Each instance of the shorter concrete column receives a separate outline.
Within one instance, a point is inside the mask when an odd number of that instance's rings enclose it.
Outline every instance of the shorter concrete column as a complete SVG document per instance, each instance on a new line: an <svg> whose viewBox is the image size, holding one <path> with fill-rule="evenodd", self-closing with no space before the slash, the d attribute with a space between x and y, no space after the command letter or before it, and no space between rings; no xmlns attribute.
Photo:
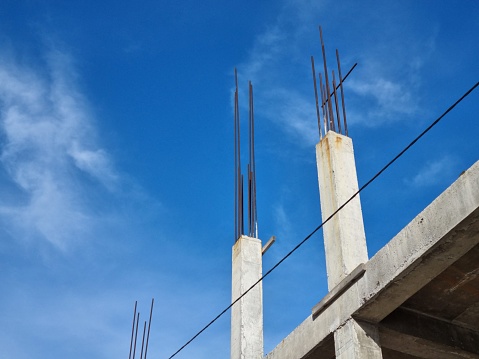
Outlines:
<svg viewBox="0 0 479 359"><path fill-rule="evenodd" d="M328 282L328 289L331 290L336 286L359 265L368 261L368 257L363 220L359 195L350 202L327 223L323 226ZM348 137L329 131L325 137L317 144L316 151L322 220L324 221L342 205L348 201L358 190L358 185L352 140Z"/></svg>
<svg viewBox="0 0 479 359"><path fill-rule="evenodd" d="M231 318L231 359L263 359L263 319L262 296L262 283L259 283L232 307ZM241 236L233 246L232 255L232 300L234 301L262 277L262 245L259 239Z"/></svg>
<svg viewBox="0 0 479 359"><path fill-rule="evenodd" d="M371 324L362 322L358 322L354 319L350 319L342 327L338 328L334 334L336 359L382 359L382 353L379 341L379 335L377 327Z"/></svg>

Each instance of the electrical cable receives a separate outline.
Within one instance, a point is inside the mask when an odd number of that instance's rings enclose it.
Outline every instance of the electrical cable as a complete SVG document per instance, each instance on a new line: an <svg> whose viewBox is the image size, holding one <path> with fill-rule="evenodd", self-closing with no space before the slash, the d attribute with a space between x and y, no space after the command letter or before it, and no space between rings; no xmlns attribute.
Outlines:
<svg viewBox="0 0 479 359"><path fill-rule="evenodd" d="M235 300L189 340L173 354L168 359L173 358L215 322L233 306L257 285L262 281L275 269L298 249L350 202L361 192L366 188L388 168L407 151L421 138L428 132L453 109L473 91L479 86L479 82L477 82L453 104L444 112L401 151L378 172L374 176L358 189L352 196L317 227L271 268L257 281L239 297Z"/></svg>

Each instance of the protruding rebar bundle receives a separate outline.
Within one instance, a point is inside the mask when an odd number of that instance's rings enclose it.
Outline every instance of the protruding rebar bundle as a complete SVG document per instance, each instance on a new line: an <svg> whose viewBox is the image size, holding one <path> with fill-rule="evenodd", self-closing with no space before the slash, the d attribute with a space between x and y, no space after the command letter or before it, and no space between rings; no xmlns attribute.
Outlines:
<svg viewBox="0 0 479 359"><path fill-rule="evenodd" d="M316 75L313 55L311 58L313 77L313 82L315 94L316 108L316 112L318 120L318 126L320 138L322 140L322 127L324 129L325 134L331 130L348 136L348 130L346 118L343 83L357 64L356 62L344 78L342 75L338 49L336 49L336 56L338 68L338 84L336 81L334 70L332 72L332 91L331 91L326 60L326 54L321 25L319 28L324 70L324 74L319 73L319 82L321 103L321 107L323 126L321 126L317 86L316 81ZM339 108L341 105L342 109L342 113L343 121L341 121L341 112ZM340 89L341 101L338 97L338 89ZM334 110L332 102L334 96Z"/></svg>
<svg viewBox="0 0 479 359"><path fill-rule="evenodd" d="M246 176L248 190L247 195L248 217L248 236L253 237L257 237L257 230L258 226L257 219L256 188L255 142L254 123L253 87L251 82L249 82L249 162L247 166L247 178ZM235 79L234 116L235 157L235 242L244 232L244 177L241 171L240 125L239 110L238 81L236 68L235 71Z"/></svg>
<svg viewBox="0 0 479 359"><path fill-rule="evenodd" d="M132 332L130 342L130 346L129 359L135 359L136 353L137 342L140 313L139 310L137 313L137 301L135 301L133 321L132 328ZM145 320L144 325L142 337L142 341L140 355L140 359L146 359L149 341L150 332L154 302L154 298L152 298L149 320L148 325L148 330L146 333L146 322Z"/></svg>

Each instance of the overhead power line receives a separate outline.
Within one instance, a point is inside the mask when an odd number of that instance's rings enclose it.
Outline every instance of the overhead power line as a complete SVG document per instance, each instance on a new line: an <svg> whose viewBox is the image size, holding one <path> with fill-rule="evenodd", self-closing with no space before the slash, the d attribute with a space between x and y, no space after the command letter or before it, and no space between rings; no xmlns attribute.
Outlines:
<svg viewBox="0 0 479 359"><path fill-rule="evenodd" d="M380 170L369 180L343 204L318 226L270 269L248 289L239 297L230 304L205 326L173 354L168 359L175 357L180 352L198 337L202 333L207 329L223 315L235 304L240 300L257 285L262 281L298 249L350 202L366 188L397 160L438 123L463 100L473 91L479 86L479 82L477 82L434 121L413 140L401 151Z"/></svg>

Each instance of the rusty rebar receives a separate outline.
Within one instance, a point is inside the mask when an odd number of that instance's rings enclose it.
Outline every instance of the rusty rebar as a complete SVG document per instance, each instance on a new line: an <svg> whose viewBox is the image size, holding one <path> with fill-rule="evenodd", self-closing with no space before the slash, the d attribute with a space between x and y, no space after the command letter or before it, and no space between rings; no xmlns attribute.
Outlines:
<svg viewBox="0 0 479 359"><path fill-rule="evenodd" d="M137 337L138 331L138 326L140 313L138 311L137 315L136 324L135 334L133 350L133 354L132 359L134 359L135 358L136 350Z"/></svg>
<svg viewBox="0 0 479 359"><path fill-rule="evenodd" d="M336 86L336 82L335 77L334 70L332 71L333 81L333 86L335 90L334 93L335 105L336 113L336 117L338 125L338 133L342 134L341 133L341 126L339 110L337 95Z"/></svg>
<svg viewBox="0 0 479 359"><path fill-rule="evenodd" d="M129 359L131 359L132 349L133 341L135 326L136 315L137 305L137 301L135 301L134 310L133 322L132 327L132 331L130 343Z"/></svg>
<svg viewBox="0 0 479 359"><path fill-rule="evenodd" d="M316 73L314 63L314 58L312 55L311 57L312 71L314 89L316 108L317 120L318 124L319 136L321 140L322 138L322 133L320 119L320 115L318 99L318 95L316 79Z"/></svg>
<svg viewBox="0 0 479 359"><path fill-rule="evenodd" d="M319 26L320 38L322 51L324 68L325 81L326 91L327 96L329 113L330 117L330 121L333 125L333 131L334 129L334 116L330 99L331 99L331 93L329 85L328 73L325 48L322 34L322 30L321 26Z"/></svg>
<svg viewBox="0 0 479 359"><path fill-rule="evenodd" d="M235 168L234 170L235 174L234 178L235 184L235 192L234 217L235 228L234 241L238 240L238 199L239 201L238 192L238 165L237 161L238 157L237 149L238 145L237 140L237 119L238 113L237 115L238 103L238 90L237 71L235 67L234 72L235 80L234 105L234 158L235 156L234 164Z"/></svg>
<svg viewBox="0 0 479 359"><path fill-rule="evenodd" d="M340 92L341 90L341 99L343 114L343 120L345 132L345 135L348 136L348 131L346 117L345 102L344 98L343 81L341 73L341 68L339 54L338 50L336 48L336 54L338 69ZM356 65L357 64L353 65L356 66Z"/></svg>
<svg viewBox="0 0 479 359"><path fill-rule="evenodd" d="M326 108L325 110L326 105L325 98L325 88L323 84L322 78L322 74L320 72L319 75L320 85L321 105L323 116L323 124L325 132L326 135L329 130L329 121L328 112Z"/></svg>
<svg viewBox="0 0 479 359"><path fill-rule="evenodd" d="M248 235L253 238L253 215L252 217L253 211L253 185L252 150L252 115L253 117L252 110L252 85L250 80L248 86L248 95L249 117L248 121L249 131L249 162L247 167L248 177Z"/></svg>
<svg viewBox="0 0 479 359"><path fill-rule="evenodd" d="M256 177L255 154L255 135L254 104L253 84L249 81L249 108L250 118L249 125L250 131L249 136L250 146L249 150L250 160L250 166L249 166L251 174L250 185L250 192L251 204L249 210L249 217L250 229L249 227L250 236L257 239L257 219L256 186Z"/></svg>
<svg viewBox="0 0 479 359"><path fill-rule="evenodd" d="M235 130L235 241L244 233L243 214L243 202L242 195L243 191L242 187L241 160L241 146L240 125L239 102L238 77L236 67L235 70Z"/></svg>
<svg viewBox="0 0 479 359"><path fill-rule="evenodd" d="M240 176L241 181L240 182L240 235L243 235L244 233L244 177L242 173Z"/></svg>
<svg viewBox="0 0 479 359"><path fill-rule="evenodd" d="M146 325L146 320L144 323L144 326L142 338L142 344L140 354L140 359L143 359L143 353L145 341Z"/></svg>
<svg viewBox="0 0 479 359"><path fill-rule="evenodd" d="M147 357L147 354L149 341L150 329L151 325L152 317L154 302L154 298L152 298L151 306L150 311L149 321L148 325L148 329L146 341L145 352L144 359L148 358Z"/></svg>

